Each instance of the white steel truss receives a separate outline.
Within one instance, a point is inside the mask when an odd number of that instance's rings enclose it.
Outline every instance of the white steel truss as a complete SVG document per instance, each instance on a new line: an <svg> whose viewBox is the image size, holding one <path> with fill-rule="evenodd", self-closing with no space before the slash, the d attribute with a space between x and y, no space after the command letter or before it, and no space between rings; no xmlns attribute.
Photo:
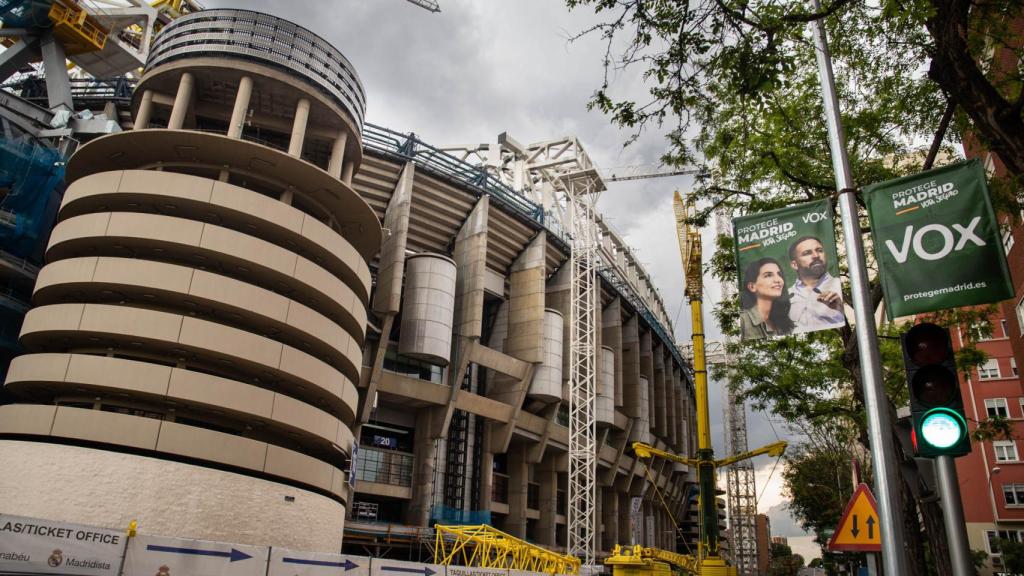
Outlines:
<svg viewBox="0 0 1024 576"><path fill-rule="evenodd" d="M599 287L597 279L598 247L595 207L598 194L603 187L596 172L591 169L564 175L557 180L569 201L572 236L570 263L571 281L569 375L569 438L567 543L568 553L579 557L585 574L596 569L596 420L595 416L597 373L597 331L600 325L597 318Z"/></svg>
<svg viewBox="0 0 1024 576"><path fill-rule="evenodd" d="M752 461L748 459L737 462L726 468L728 514L733 562L739 576L757 576L757 560L756 521L757 509L755 475ZM727 385L725 407L726 455L748 452L748 443L745 404L736 394L732 385ZM716 234L732 236L731 217L727 209L721 207L715 211ZM729 300L736 297L735 286L730 283L721 283L722 300ZM719 361L728 361L727 351Z"/></svg>

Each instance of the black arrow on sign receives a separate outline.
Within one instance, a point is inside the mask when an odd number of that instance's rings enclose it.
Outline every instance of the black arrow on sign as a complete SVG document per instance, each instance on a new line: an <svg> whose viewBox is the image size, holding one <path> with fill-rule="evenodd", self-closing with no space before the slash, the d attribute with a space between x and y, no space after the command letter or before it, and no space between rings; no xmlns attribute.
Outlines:
<svg viewBox="0 0 1024 576"><path fill-rule="evenodd" d="M861 531L858 528L858 515L854 513L853 518L853 524L851 532L855 539Z"/></svg>
<svg viewBox="0 0 1024 576"><path fill-rule="evenodd" d="M875 519L870 515L866 522L868 527L868 538L873 540L873 528L875 523Z"/></svg>
<svg viewBox="0 0 1024 576"><path fill-rule="evenodd" d="M382 566L382 570L386 571L416 574L421 574L424 576L432 576L437 572L426 566L419 568L409 568L389 566Z"/></svg>

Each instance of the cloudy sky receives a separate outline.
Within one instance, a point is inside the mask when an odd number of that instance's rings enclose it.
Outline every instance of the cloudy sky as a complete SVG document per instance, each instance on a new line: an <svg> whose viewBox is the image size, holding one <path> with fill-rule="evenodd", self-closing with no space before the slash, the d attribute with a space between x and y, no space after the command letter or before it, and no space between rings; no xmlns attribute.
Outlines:
<svg viewBox="0 0 1024 576"><path fill-rule="evenodd" d="M597 36L570 42L570 38L599 20L588 8L571 12L558 0L439 0L443 12L433 14L403 0L330 0L291 2L260 0L245 2L245 7L288 18L326 38L347 56L360 75L368 100L367 121L402 132L413 132L436 146L476 144L495 141L498 134L506 131L519 142L528 143L570 135L577 136L600 168L609 173L622 166L647 165L654 171L665 145L662 135L653 129L628 148L622 145L630 134L612 127L604 115L586 110L586 101L603 79L603 46ZM692 184L691 177L671 177L613 184L602 196L598 207L617 230L627 238L659 288L675 326L677 341L686 342L691 338L690 322L682 298L683 280L671 204L673 190L687 191ZM784 510L779 466L770 477L773 460L763 456L758 462L759 511L770 512L776 535L789 536L796 550L808 558L819 555L807 536L794 541L801 533ZM613 72L613 90L616 95L641 97L645 91L638 69ZM776 435L764 414L748 414L749 446L754 447L776 440ZM713 385L710 394L715 453L723 454L721 387ZM240 6L238 1L202 0L205 7ZM707 314L709 339L719 331ZM708 296L712 303L720 297L717 289L710 285ZM773 426L785 438L782 425Z"/></svg>

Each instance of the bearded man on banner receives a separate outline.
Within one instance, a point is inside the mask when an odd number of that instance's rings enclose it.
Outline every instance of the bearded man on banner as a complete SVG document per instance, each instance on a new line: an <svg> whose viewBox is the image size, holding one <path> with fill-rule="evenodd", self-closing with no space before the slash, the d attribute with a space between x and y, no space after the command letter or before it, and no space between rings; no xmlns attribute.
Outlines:
<svg viewBox="0 0 1024 576"><path fill-rule="evenodd" d="M815 331L825 329L842 327L845 323L845 318L840 280L829 273L826 252L820 240L814 236L802 236L789 246L790 265L797 274L797 279L789 290L791 303L790 316L794 323L794 333Z"/></svg>

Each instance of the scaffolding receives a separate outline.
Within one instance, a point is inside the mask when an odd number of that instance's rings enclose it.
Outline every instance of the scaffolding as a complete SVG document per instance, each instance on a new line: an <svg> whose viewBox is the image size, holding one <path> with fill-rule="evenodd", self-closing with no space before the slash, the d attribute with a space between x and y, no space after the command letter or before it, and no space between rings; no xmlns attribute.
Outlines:
<svg viewBox="0 0 1024 576"><path fill-rule="evenodd" d="M726 469L727 489L727 505L733 562L739 576L757 576L756 514L757 510L755 477L753 463L747 460L738 462ZM725 406L726 454L738 454L748 452L748 443L745 403L738 396L732 385L727 385ZM720 207L715 212L715 228L718 235L732 236L731 218L727 209ZM730 283L721 283L722 300L727 301L736 297L735 286ZM720 355L707 354L709 364L728 362L727 350Z"/></svg>
<svg viewBox="0 0 1024 576"><path fill-rule="evenodd" d="M579 558L555 553L500 531L488 525L463 526L443 525L435 525L435 538L434 563L441 565L451 564L482 568L495 568L526 571L543 572L550 574L577 574L580 567Z"/></svg>

